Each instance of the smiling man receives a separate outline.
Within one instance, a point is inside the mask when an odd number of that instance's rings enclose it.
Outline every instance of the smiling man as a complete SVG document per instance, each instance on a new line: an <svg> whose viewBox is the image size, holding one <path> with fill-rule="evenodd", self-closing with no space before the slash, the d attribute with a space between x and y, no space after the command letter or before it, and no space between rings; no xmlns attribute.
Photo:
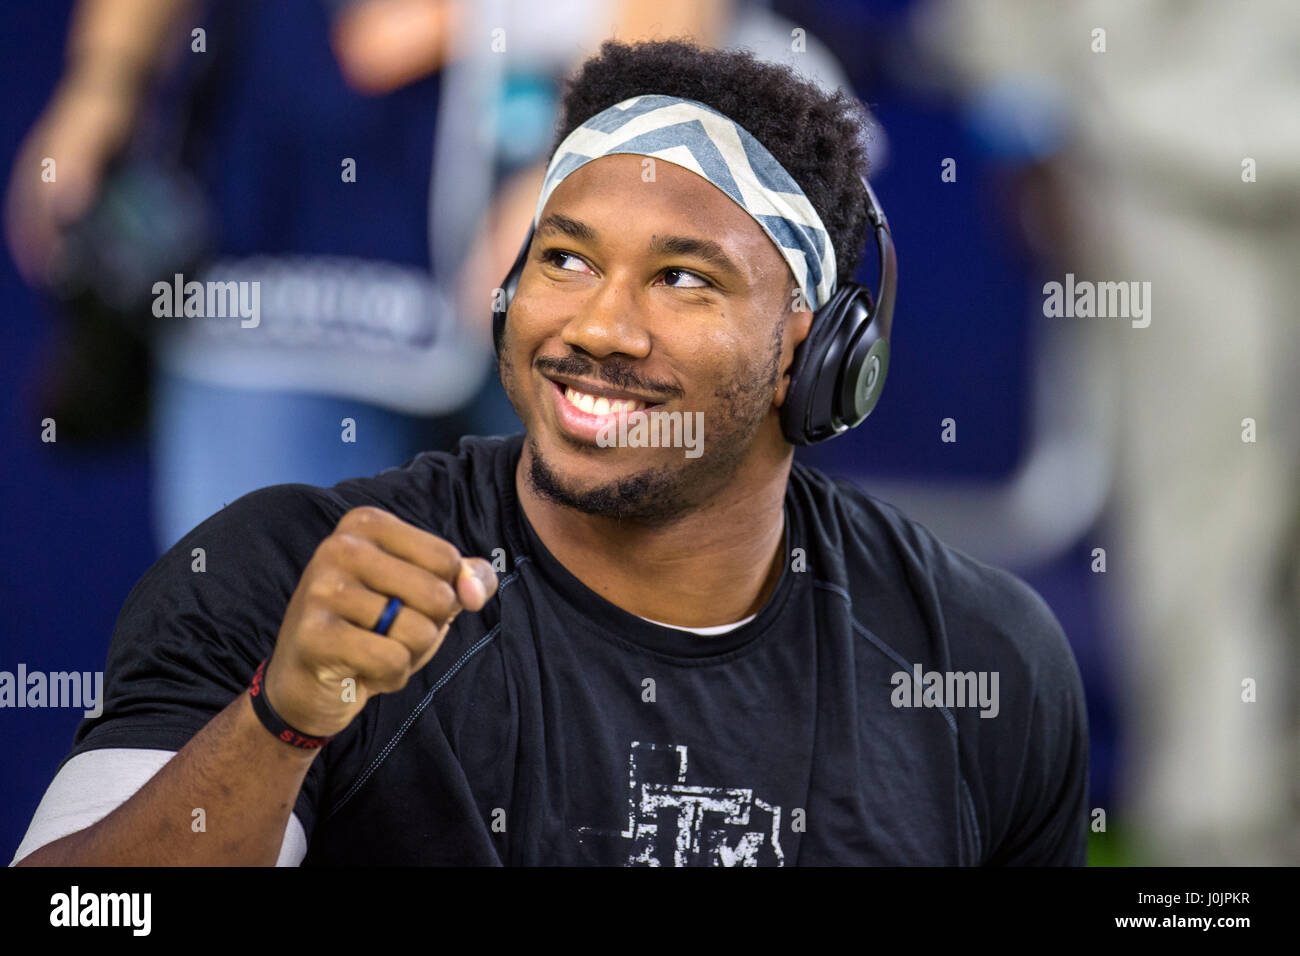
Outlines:
<svg viewBox="0 0 1300 956"><path fill-rule="evenodd" d="M859 263L868 215L859 106L749 56L672 43L606 46L572 81L530 239L506 284L496 327L502 381L527 430L520 437L464 439L456 453L425 453L402 467L326 489L285 484L248 495L195 529L147 573L127 599L110 648L104 714L83 724L16 857L25 863L586 864L622 865L1083 864L1086 844L1087 727L1079 676L1064 634L1043 601L1021 581L947 547L886 503L794 463L782 412L801 372L798 351ZM703 424L698 456L674 442L608 441L644 422L686 422Z"/></svg>
<svg viewBox="0 0 1300 956"><path fill-rule="evenodd" d="M775 413L788 382L781 382L795 346L808 330L810 312L791 313L793 277L770 239L746 211L702 177L665 161L644 167L641 155L617 154L591 161L567 177L550 196L509 314L501 355L503 383L527 430L516 481L524 512L553 555L588 586L634 614L680 625L705 626L735 622L761 609L784 566L782 505L791 456ZM705 426L702 454L694 461L679 447L606 449L598 440L609 418L697 413Z"/></svg>

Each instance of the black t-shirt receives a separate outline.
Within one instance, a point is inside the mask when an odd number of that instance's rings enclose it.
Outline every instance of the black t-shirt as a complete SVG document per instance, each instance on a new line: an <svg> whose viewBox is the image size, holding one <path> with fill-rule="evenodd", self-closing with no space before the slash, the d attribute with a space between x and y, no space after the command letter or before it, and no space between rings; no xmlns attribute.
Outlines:
<svg viewBox="0 0 1300 956"><path fill-rule="evenodd" d="M247 686L258 662L272 651L287 602L315 548L349 508L372 504L452 542L462 553L506 562L498 593L480 613L460 613L437 654L400 692L377 695L314 761L294 807L309 836L309 864L603 864L608 865L1085 864L1088 737L1081 681L1064 633L1043 600L1021 580L950 548L890 505L796 463L785 497L787 563L771 598L755 619L723 635L704 636L657 625L614 606L581 583L548 553L521 512L513 480L523 438L465 438L455 453L423 453L401 468L323 488L284 484L249 493L197 527L151 567L126 599L109 649L104 714L79 725L72 754L104 747L179 749Z"/></svg>

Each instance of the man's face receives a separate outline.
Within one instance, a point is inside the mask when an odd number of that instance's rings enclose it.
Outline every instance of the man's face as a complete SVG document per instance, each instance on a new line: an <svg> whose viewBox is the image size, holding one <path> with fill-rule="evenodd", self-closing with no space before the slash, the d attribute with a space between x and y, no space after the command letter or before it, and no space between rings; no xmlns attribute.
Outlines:
<svg viewBox="0 0 1300 956"><path fill-rule="evenodd" d="M809 314L792 312L794 282L785 261L759 225L724 193L696 174L664 161L653 161L653 181L645 182L646 158L636 155L612 155L590 162L563 180L547 201L509 312L501 359L503 386L527 430L532 488L545 497L587 513L655 522L668 521L692 510L725 487L745 465L772 461L772 449L783 449L777 409L786 392L791 355L808 328ZM644 427L699 420L702 412L703 439L691 458L683 447L633 447L638 412ZM626 416L623 446L601 444L619 438L619 417Z"/></svg>

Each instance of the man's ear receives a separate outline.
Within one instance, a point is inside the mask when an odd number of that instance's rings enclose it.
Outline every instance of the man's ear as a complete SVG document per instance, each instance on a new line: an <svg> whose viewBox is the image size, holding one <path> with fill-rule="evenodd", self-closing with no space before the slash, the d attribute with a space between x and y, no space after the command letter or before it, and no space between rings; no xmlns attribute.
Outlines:
<svg viewBox="0 0 1300 956"><path fill-rule="evenodd" d="M796 348L804 341L810 332L813 316L802 296L793 295L790 310L785 314L780 367L781 379L774 397L774 407L779 408L783 405L791 383L791 372Z"/></svg>

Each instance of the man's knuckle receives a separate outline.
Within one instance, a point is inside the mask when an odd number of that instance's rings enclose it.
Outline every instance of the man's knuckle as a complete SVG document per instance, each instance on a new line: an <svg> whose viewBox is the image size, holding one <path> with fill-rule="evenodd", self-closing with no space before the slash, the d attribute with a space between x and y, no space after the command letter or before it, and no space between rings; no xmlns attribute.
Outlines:
<svg viewBox="0 0 1300 956"><path fill-rule="evenodd" d="M384 512L376 507L367 505L357 507L348 511L340 522L340 527L346 526L348 530L361 531L372 527L384 518Z"/></svg>
<svg viewBox="0 0 1300 956"><path fill-rule="evenodd" d="M342 535L336 532L323 540L317 548L314 558L316 563L322 565L328 565L338 563L342 546Z"/></svg>
<svg viewBox="0 0 1300 956"><path fill-rule="evenodd" d="M361 557L368 547L365 539L353 534L344 533L334 535L333 555L335 563L347 566L355 564Z"/></svg>
<svg viewBox="0 0 1300 956"><path fill-rule="evenodd" d="M308 584L307 591L308 596L313 602L324 603L332 601L345 589L346 582L343 576L332 570L322 570L313 576Z"/></svg>
<svg viewBox="0 0 1300 956"><path fill-rule="evenodd" d="M367 650L365 656L368 670L376 680L389 681L399 677L404 680L410 660L409 651L397 641L387 640L382 644Z"/></svg>
<svg viewBox="0 0 1300 956"><path fill-rule="evenodd" d="M387 692L399 691L405 686L409 669L410 662L409 655L404 652L405 660L399 665L387 665L377 673L377 684Z"/></svg>
<svg viewBox="0 0 1300 956"><path fill-rule="evenodd" d="M440 626L429 618L418 614L411 623L412 639L421 653L427 650L437 639L440 632Z"/></svg>
<svg viewBox="0 0 1300 956"><path fill-rule="evenodd" d="M304 621L308 638L330 638L336 633L340 620L337 614L323 602L318 601L308 608L304 616Z"/></svg>
<svg viewBox="0 0 1300 956"><path fill-rule="evenodd" d="M426 607L431 614L440 615L447 613L456 601L456 594L453 588L447 581L437 578L433 578L427 582L424 589L423 598Z"/></svg>

